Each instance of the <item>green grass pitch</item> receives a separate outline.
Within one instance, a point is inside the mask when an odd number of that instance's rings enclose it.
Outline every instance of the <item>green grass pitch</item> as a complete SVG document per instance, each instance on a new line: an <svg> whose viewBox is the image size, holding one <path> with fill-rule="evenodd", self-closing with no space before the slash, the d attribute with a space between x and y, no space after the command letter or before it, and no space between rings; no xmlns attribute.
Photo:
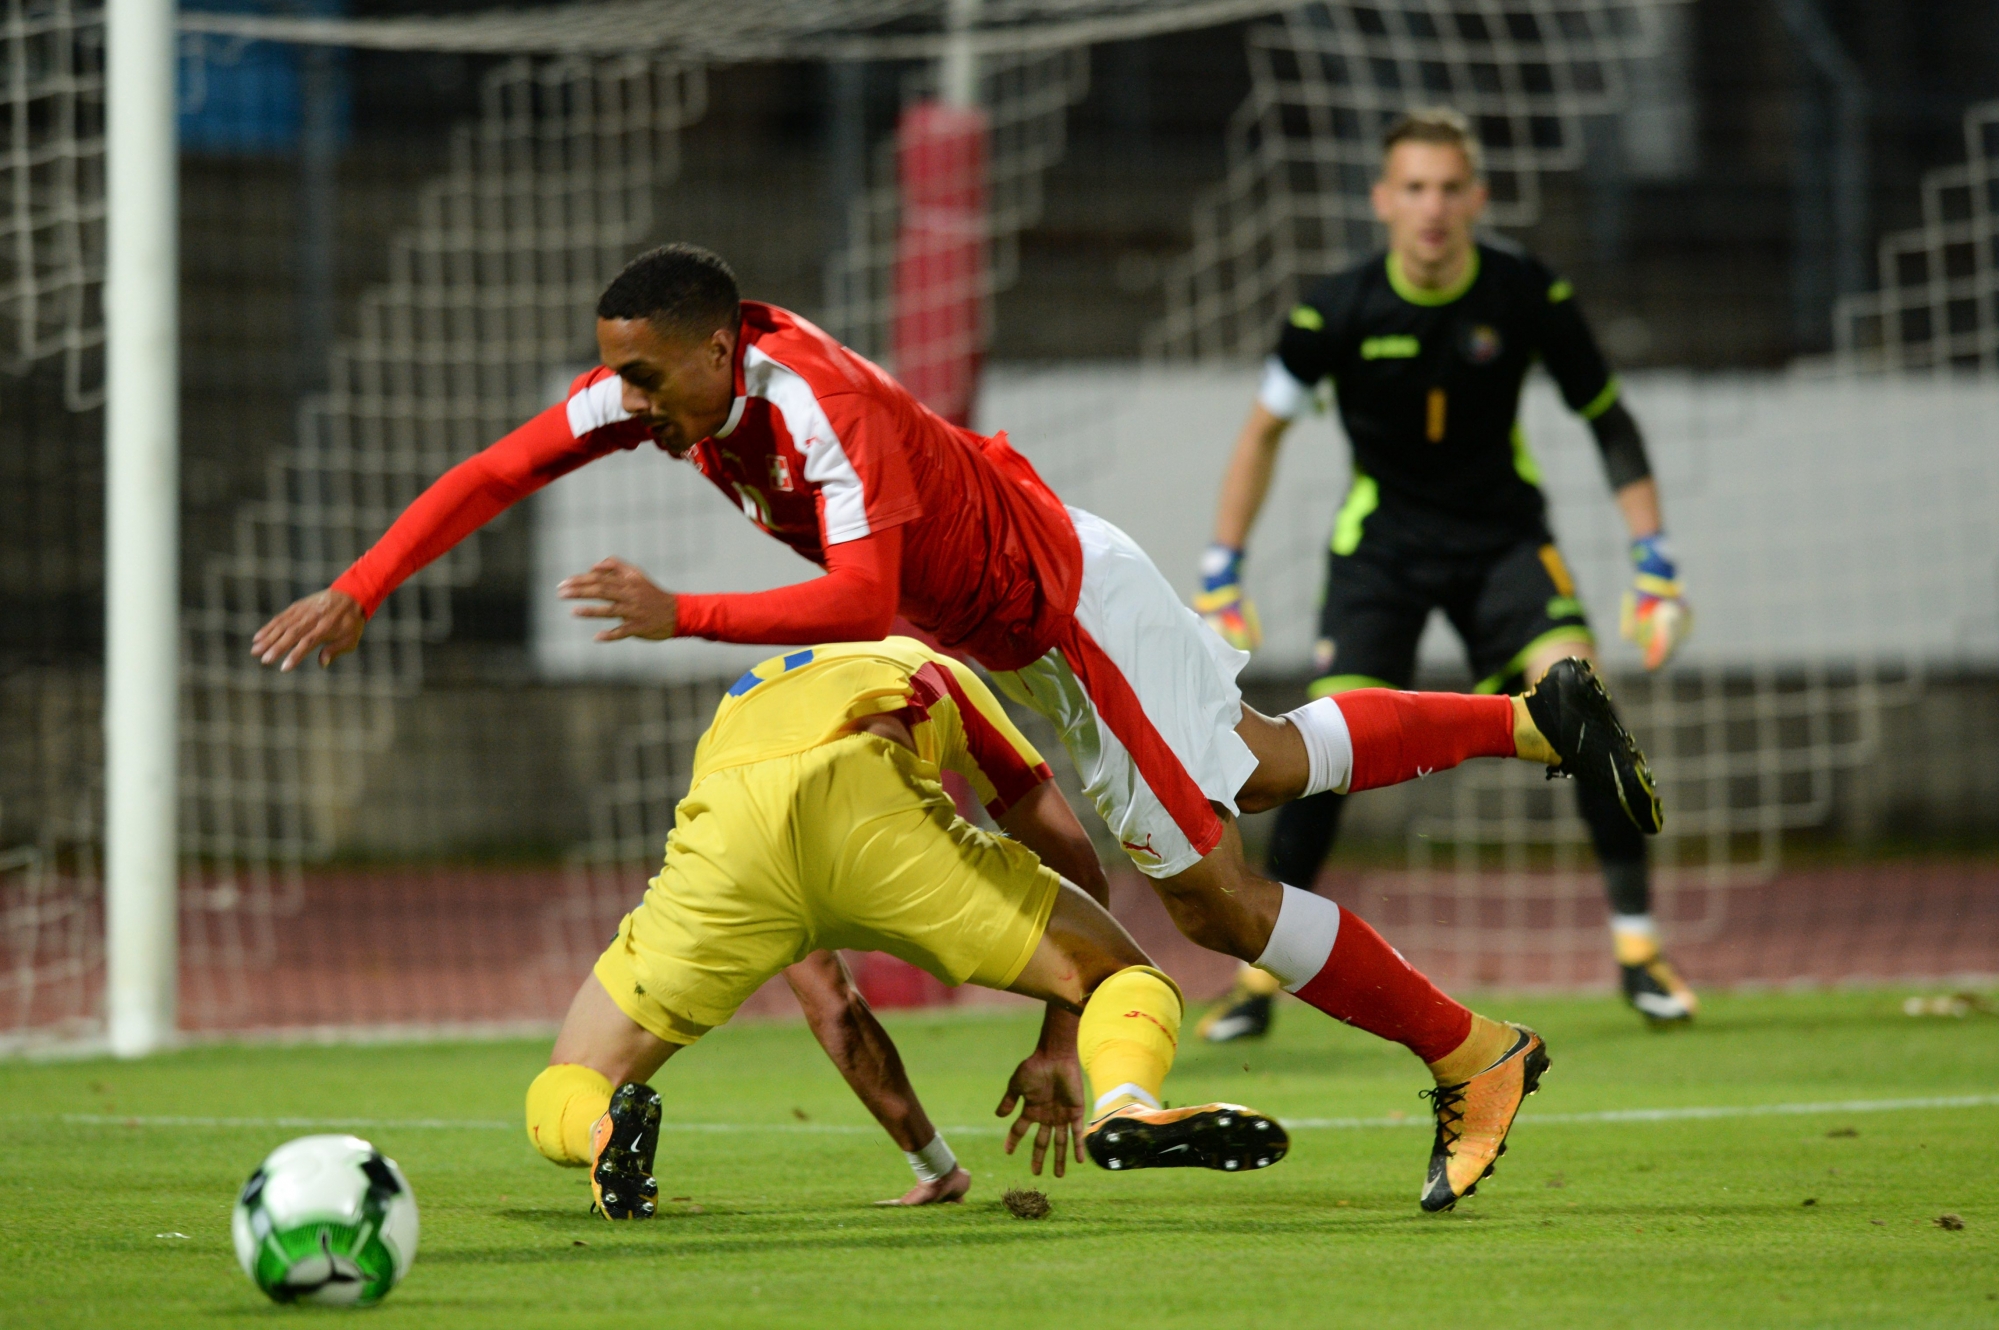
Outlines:
<svg viewBox="0 0 1999 1330"><path fill-rule="evenodd" d="M1999 1021L1907 1018L1890 991L1716 996L1697 1029L1655 1036L1609 999L1487 999L1484 1008L1538 1026L1554 1063L1496 1176L1453 1214L1426 1217L1414 1205L1428 1146L1421 1070L1407 1054L1289 1003L1271 1040L1244 1048L1188 1045L1167 1091L1174 1103L1231 1098L1301 1121L1289 1159L1252 1177L1169 1170L1113 1177L1087 1165L1043 1186L1054 1208L1044 1221L1014 1220L997 1203L1005 1186L1030 1182L1024 1158L1005 1158L990 1110L1034 1023L1018 1013L897 1015L889 1020L921 1093L976 1179L969 1204L907 1213L870 1207L908 1185L908 1172L798 1025L746 1025L717 1032L657 1077L672 1122L661 1149L662 1216L618 1227L587 1215L583 1174L544 1164L519 1128L521 1097L547 1046L523 1042L344 1047L210 1047L149 1062L0 1063L0 1106L14 1147L0 1157L0 1326L252 1325L340 1314L271 1306L236 1269L227 1232L234 1192L266 1151L325 1120L346 1119L404 1166L422 1206L422 1249L410 1276L368 1322L433 1327L1052 1325L1614 1327L1999 1325ZM1843 1103L1927 1098L1983 1102L1624 1121L1588 1120L1607 1111Z"/></svg>

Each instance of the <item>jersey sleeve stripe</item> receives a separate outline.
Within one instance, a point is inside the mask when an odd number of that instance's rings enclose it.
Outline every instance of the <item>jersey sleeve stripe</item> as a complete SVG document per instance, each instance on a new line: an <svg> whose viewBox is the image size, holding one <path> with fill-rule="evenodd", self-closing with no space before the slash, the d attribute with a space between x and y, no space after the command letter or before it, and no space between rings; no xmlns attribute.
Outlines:
<svg viewBox="0 0 1999 1330"><path fill-rule="evenodd" d="M608 375L571 396L567 401L566 412L572 436L580 440L594 430L631 419L631 413L622 406L622 380L615 375Z"/></svg>
<svg viewBox="0 0 1999 1330"><path fill-rule="evenodd" d="M1587 421L1594 421L1610 408L1617 400L1621 391L1621 384L1616 376L1612 375L1603 388L1592 400L1581 408L1579 414Z"/></svg>
<svg viewBox="0 0 1999 1330"><path fill-rule="evenodd" d="M804 479L819 487L823 505L821 522L824 545L833 545L871 535L863 485L826 413L806 379L753 345L746 349L743 365L746 394L768 399L780 414L798 452L805 458Z"/></svg>
<svg viewBox="0 0 1999 1330"><path fill-rule="evenodd" d="M1051 778L1048 768L1022 736L1017 743L998 726L970 696L952 670L931 663L918 672L933 687L941 684L957 707L969 758L994 791L994 798L987 802L987 811L996 819L1041 781Z"/></svg>
<svg viewBox="0 0 1999 1330"><path fill-rule="evenodd" d="M934 664L926 664L910 676L910 702L903 715L912 721L920 720L938 724L932 713L940 704L949 701L960 718L960 733L964 731L963 708L951 695L944 671ZM980 805L996 820L1009 805L1002 802L991 780L975 761L954 760L955 754L943 753L939 755L939 765L962 776Z"/></svg>

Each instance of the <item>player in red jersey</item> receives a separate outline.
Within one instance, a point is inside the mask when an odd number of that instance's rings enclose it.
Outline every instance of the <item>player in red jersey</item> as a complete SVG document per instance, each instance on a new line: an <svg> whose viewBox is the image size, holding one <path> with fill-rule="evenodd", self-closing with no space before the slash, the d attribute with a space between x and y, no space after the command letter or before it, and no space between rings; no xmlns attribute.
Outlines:
<svg viewBox="0 0 1999 1330"><path fill-rule="evenodd" d="M1520 757L1651 799L1651 776L1586 665L1560 668L1526 699L1356 690L1268 718L1243 705L1234 678L1247 658L1205 627L1131 539L1101 518L1065 507L1003 436L983 437L939 419L878 368L791 312L740 298L728 265L702 249L674 244L638 257L607 287L596 312L601 367L577 378L567 399L438 479L331 588L293 604L256 634L253 651L288 670L317 650L322 665L357 645L368 614L403 580L518 499L596 457L649 442L695 465L766 531L828 570L825 577L756 594L674 595L614 558L562 584L579 615L616 621L599 639L694 637L777 644L882 638L898 613L986 667L1003 690L1054 722L1098 809L1190 940L1261 966L1319 1010L1411 1048L1433 1072L1438 1127L1421 1202L1432 1210L1455 1204L1483 1175L1548 1060L1534 1033L1477 1015L1444 995L1361 920L1327 899L1259 877L1246 863L1234 818L1325 789L1358 790L1413 779L1479 756Z"/></svg>

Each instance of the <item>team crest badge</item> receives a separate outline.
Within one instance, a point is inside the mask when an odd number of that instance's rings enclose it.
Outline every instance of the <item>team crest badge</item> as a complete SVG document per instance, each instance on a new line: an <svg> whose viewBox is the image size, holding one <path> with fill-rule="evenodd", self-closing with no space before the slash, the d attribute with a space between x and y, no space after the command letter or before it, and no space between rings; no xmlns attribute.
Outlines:
<svg viewBox="0 0 1999 1330"><path fill-rule="evenodd" d="M1503 340L1497 329L1485 324L1472 325L1465 337L1464 352L1467 359L1474 364L1481 365L1489 363L1498 357L1503 349Z"/></svg>
<svg viewBox="0 0 1999 1330"><path fill-rule="evenodd" d="M773 487L784 492L792 492L794 488L791 471L787 458L781 454L775 454L770 459L770 474Z"/></svg>

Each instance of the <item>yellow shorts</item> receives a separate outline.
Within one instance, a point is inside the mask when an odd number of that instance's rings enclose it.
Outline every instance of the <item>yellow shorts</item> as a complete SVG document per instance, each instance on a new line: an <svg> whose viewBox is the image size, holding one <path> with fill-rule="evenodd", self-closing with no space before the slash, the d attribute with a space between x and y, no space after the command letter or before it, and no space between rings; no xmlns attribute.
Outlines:
<svg viewBox="0 0 1999 1330"><path fill-rule="evenodd" d="M720 770L703 779L678 806L662 869L593 970L617 1005L643 1028L669 1042L687 1044L724 1022L771 976L819 948L887 951L946 982L1007 988L1026 965L1047 926L1061 880L1024 847L962 821L938 781L936 768L899 744L863 733L793 755Z"/></svg>

